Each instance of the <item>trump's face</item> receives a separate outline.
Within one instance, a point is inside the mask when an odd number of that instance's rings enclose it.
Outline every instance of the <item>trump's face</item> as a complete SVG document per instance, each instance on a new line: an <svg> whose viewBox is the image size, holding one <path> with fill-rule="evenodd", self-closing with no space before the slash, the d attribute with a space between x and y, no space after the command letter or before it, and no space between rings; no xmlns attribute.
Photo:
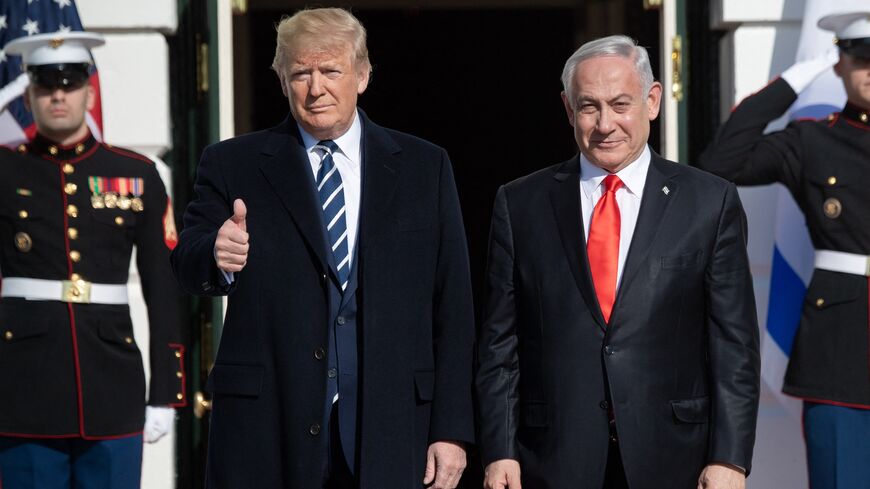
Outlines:
<svg viewBox="0 0 870 489"><path fill-rule="evenodd" d="M368 69L355 66L352 50L350 44L343 44L336 47L324 49L298 49L290 52L286 67L280 76L283 92L288 98L292 115L305 131L320 140L337 138L347 131L352 123L357 103L358 95L365 91L369 77Z"/></svg>
<svg viewBox="0 0 870 489"><path fill-rule="evenodd" d="M588 59L577 65L572 82L571 94L562 93L562 98L580 150L591 163L613 173L617 172L632 162L641 154L648 140L651 122L658 114L662 86L656 81L648 92L644 93L642 83L632 60L619 56L603 56Z"/></svg>

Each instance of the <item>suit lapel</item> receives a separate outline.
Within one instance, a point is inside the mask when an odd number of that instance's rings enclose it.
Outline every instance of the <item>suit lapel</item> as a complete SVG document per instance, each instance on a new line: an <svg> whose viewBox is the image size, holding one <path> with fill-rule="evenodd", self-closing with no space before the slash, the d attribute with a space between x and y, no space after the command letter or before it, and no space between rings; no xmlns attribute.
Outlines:
<svg viewBox="0 0 870 489"><path fill-rule="evenodd" d="M645 264L651 248L655 241L669 207L670 202L674 200L678 191L678 184L672 180L673 173L667 167L667 162L659 156L653 152L647 176L635 229L624 267L619 289L614 306L614 316L616 315L620 300L626 293L637 273Z"/></svg>
<svg viewBox="0 0 870 489"><path fill-rule="evenodd" d="M357 258L361 257L364 249L370 238L384 228L396 224L392 219L391 204L394 197L403 161L398 158L401 148L384 129L370 121L363 111L359 110L363 125L363 159L361 200L359 217L358 249Z"/></svg>
<svg viewBox="0 0 870 489"><path fill-rule="evenodd" d="M554 176L555 181L551 189L550 196L561 240L573 275L576 283L595 320L603 330L607 327L602 315L593 286L587 254L584 227L582 220L581 205L579 191L579 156L563 163Z"/></svg>
<svg viewBox="0 0 870 489"><path fill-rule="evenodd" d="M280 126L273 128L269 139L262 150L264 158L260 166L260 171L296 224L300 232L325 269L330 262L326 252L327 247L321 217L322 211L314 191L314 180L309 161L294 120L289 116Z"/></svg>

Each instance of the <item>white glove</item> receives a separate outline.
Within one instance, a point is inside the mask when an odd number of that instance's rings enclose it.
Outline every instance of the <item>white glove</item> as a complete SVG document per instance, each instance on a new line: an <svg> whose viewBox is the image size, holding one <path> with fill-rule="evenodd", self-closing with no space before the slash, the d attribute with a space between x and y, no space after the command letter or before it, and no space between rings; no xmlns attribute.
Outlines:
<svg viewBox="0 0 870 489"><path fill-rule="evenodd" d="M839 50L833 46L824 53L814 58L808 60L797 62L780 75L792 88L798 94L808 87L816 78L822 74L829 68L838 62L839 58Z"/></svg>
<svg viewBox="0 0 870 489"><path fill-rule="evenodd" d="M147 443L154 443L167 434L174 425L175 419L175 409L170 407L156 406L146 406L146 418L143 433L143 440Z"/></svg>

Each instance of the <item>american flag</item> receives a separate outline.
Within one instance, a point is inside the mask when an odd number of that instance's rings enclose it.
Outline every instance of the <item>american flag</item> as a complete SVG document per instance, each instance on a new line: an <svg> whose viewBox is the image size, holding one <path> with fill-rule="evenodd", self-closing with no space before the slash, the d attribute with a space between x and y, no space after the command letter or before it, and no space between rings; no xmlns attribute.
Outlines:
<svg viewBox="0 0 870 489"><path fill-rule="evenodd" d="M20 56L6 55L2 48L10 41L20 37L55 32L84 31L74 0L1 0L0 5L0 145L11 146L32 139L36 131L32 115L24 106L22 95L28 83L28 78L23 69ZM102 119L98 72L92 63L90 70L90 82L96 92L96 105L87 115L88 124L93 134L98 140L102 140Z"/></svg>

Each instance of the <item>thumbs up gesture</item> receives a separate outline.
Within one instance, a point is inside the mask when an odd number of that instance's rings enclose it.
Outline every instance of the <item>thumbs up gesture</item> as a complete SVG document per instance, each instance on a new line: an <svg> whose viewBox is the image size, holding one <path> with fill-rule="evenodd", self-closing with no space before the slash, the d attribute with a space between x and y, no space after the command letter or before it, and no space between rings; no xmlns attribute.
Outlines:
<svg viewBox="0 0 870 489"><path fill-rule="evenodd" d="M246 207L242 199L236 199L233 204L233 215L225 221L218 232L214 253L218 268L226 272L240 272L246 265L249 247L248 242L249 238L246 225Z"/></svg>

